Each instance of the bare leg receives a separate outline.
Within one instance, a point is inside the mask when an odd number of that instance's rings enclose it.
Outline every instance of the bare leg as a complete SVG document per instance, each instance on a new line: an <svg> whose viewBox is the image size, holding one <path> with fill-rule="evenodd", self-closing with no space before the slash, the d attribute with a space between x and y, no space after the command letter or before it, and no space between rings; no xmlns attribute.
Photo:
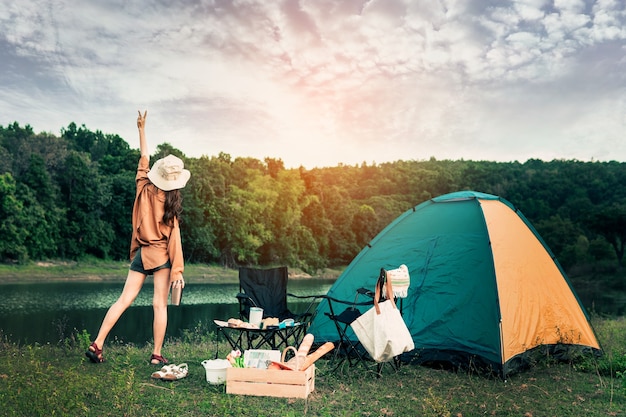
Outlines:
<svg viewBox="0 0 626 417"><path fill-rule="evenodd" d="M153 353L154 355L161 356L161 351L164 341L166 332L168 316L167 313L167 306L170 283L170 268L162 269L154 273L154 285L153 308L154 312L153 329L154 346Z"/></svg>
<svg viewBox="0 0 626 417"><path fill-rule="evenodd" d="M101 350L106 338L113 327L127 308L133 303L140 291L145 280L146 276L139 272L129 270L128 274L122 293L116 302L110 307L105 316L102 323L97 337L94 342Z"/></svg>

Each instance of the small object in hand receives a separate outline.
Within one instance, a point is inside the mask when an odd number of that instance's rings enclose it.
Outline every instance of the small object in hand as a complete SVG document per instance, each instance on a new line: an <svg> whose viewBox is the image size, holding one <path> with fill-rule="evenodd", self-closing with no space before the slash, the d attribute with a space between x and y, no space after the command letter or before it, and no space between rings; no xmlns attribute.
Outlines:
<svg viewBox="0 0 626 417"><path fill-rule="evenodd" d="M174 281L171 288L171 304L175 306L179 306L182 300L182 299L184 284L181 279L181 281Z"/></svg>

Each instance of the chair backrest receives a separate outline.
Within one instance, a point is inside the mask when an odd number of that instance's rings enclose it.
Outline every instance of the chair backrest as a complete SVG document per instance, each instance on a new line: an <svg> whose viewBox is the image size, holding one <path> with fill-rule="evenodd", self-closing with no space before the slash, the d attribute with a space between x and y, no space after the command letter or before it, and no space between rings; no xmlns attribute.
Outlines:
<svg viewBox="0 0 626 417"><path fill-rule="evenodd" d="M287 297L288 267L280 267L268 269L261 269L242 267L239 270L239 277L240 291L251 299L253 305L247 305L241 302L240 306L243 310L244 317L249 317L249 307L256 306L263 308L264 312L263 317L275 317L281 320L292 317L292 315L287 306Z"/></svg>

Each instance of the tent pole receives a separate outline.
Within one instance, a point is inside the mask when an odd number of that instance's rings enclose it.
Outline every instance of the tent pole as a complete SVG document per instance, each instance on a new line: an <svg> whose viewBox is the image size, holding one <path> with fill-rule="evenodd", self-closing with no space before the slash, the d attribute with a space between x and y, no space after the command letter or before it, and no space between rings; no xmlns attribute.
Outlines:
<svg viewBox="0 0 626 417"><path fill-rule="evenodd" d="M502 324L502 320L500 317L499 325L501 356L501 377L504 383L505 381L506 383L505 367L504 346L504 337Z"/></svg>

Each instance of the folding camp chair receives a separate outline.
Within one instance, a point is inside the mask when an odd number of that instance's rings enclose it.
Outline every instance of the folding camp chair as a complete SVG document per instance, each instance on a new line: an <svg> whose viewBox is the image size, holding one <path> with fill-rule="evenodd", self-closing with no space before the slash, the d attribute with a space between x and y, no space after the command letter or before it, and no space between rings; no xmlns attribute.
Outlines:
<svg viewBox="0 0 626 417"><path fill-rule="evenodd" d="M266 349L279 350L288 346L298 346L308 329L312 315L310 311L318 296L298 296L294 294L287 293L288 273L288 267L264 269L241 267L239 271L239 292L236 296L239 302L239 319L245 322L249 321L250 307L259 307L263 309L263 318L275 318L280 322L276 325L264 326L260 328L242 327L231 327L225 322L216 320L218 339L221 333L234 350L259 349ZM304 312L295 314L289 310L287 303L287 296L302 299L309 299L310 303Z"/></svg>
<svg viewBox="0 0 626 417"><path fill-rule="evenodd" d="M337 332L338 338L332 359L332 362L335 370L339 368L346 360L350 367L365 363L366 357L366 353L359 341L350 337L350 324L359 317L362 313L359 308L372 306L374 301L358 302L359 295L369 295L370 291L364 288L359 288L356 293L353 301L346 301L327 296L323 298L327 300L329 307L329 311L324 313L335 325ZM338 305L348 305L345 309L339 313L334 312Z"/></svg>

